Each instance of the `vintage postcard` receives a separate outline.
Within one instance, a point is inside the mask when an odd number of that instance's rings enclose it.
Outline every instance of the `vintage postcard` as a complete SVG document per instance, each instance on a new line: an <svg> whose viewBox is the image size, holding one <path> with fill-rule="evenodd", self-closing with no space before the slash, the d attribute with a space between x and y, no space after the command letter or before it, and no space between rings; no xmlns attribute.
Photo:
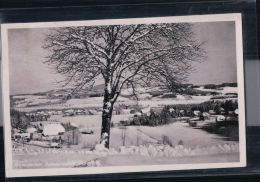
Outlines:
<svg viewBox="0 0 260 182"><path fill-rule="evenodd" d="M134 172L241 167L246 166L245 111L242 30L241 14L219 14L217 15L205 15L147 18L29 23L1 24L2 48L2 94L3 101L6 177L88 174Z"/></svg>

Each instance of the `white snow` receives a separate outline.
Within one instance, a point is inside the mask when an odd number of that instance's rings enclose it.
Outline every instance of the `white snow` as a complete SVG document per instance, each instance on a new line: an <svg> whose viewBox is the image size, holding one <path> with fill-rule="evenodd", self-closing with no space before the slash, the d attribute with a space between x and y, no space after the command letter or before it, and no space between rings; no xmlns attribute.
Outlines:
<svg viewBox="0 0 260 182"><path fill-rule="evenodd" d="M43 128L43 132L42 133L46 136L59 135L57 134L61 133L65 132L65 130L63 126L61 124L57 123L47 123L49 124L44 124Z"/></svg>
<svg viewBox="0 0 260 182"><path fill-rule="evenodd" d="M223 94L230 93L237 93L238 91L237 92L237 87L222 87L220 90L216 89L205 89L204 87L201 87L197 88L193 88L195 89L203 91L216 92Z"/></svg>
<svg viewBox="0 0 260 182"><path fill-rule="evenodd" d="M58 99L50 99L45 96L26 95L19 95L17 96L13 96L14 99L24 99L22 100L16 100L15 102L15 106L18 107L24 107L37 105L46 104L54 104L60 102L60 100Z"/></svg>
<svg viewBox="0 0 260 182"><path fill-rule="evenodd" d="M103 105L103 97L92 97L81 99L69 99L65 103L61 103L56 100L48 99L43 96L24 95L22 96L13 96L16 98L24 98L24 100L17 100L15 106L21 111L33 111L39 109L60 109L60 115L51 115L50 119L62 123L71 123L79 128L88 131L93 131L93 134L82 134L79 145L70 148L54 149L40 148L35 146L31 146L23 148L14 149L14 155L15 166L21 167L24 163L30 163L35 164L40 163L49 168L50 162L56 162L53 166L84 166L93 167L97 166L138 164L142 164L142 161L147 164L162 164L174 162L181 163L199 161L198 160L216 162L221 161L238 160L239 149L237 141L226 141L221 137L217 135L208 133L202 130L189 127L188 123L178 122L166 125L154 127L144 126L134 126L120 127L116 125L110 129L110 148L109 150L104 147L104 143L99 144L101 132L101 123L102 117L100 112ZM124 104L128 106L138 104L142 109L142 113L148 113L152 107L157 107L161 108L166 105L179 104L195 104L204 102L210 100L211 96L188 96L179 95L175 98L168 98L152 97L146 92L154 90L158 92L159 88L138 88L140 99L138 102L125 96L129 96L130 90L123 90L124 97L119 97L115 105ZM71 117L62 117L61 110L66 109L76 110L80 108L90 111L93 115L78 115ZM121 115L112 115L112 122L117 125L122 120L128 120L135 115L130 113L130 109L124 109ZM233 87L226 87L221 90L215 90L207 89L207 91L215 91L222 94L229 93L237 93L237 88ZM49 131L55 130L55 134L64 130L50 126ZM28 104L37 104L38 102L39 106L28 107ZM166 135L168 144L163 141ZM202 87L197 89L204 90ZM196 156L196 158L188 159ZM45 112L38 112L43 114Z"/></svg>

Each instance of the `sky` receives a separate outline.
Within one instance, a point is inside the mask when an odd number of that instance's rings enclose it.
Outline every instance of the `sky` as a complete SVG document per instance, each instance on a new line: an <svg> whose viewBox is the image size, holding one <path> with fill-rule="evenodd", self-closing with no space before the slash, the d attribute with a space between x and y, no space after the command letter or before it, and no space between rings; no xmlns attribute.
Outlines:
<svg viewBox="0 0 260 182"><path fill-rule="evenodd" d="M32 93L59 88L60 86L57 82L64 78L60 75L54 73L56 72L45 63L48 52L42 48L44 38L49 29L43 28L29 28L27 29L11 29L8 31L9 55L10 85L10 93L13 94ZM203 46L206 54L205 60L201 63L193 63L194 70L190 75L187 81L194 84L205 84L212 83L217 84L225 82L236 82L236 59L235 26L234 22L206 22L202 23L194 23L195 38L201 42L206 42Z"/></svg>

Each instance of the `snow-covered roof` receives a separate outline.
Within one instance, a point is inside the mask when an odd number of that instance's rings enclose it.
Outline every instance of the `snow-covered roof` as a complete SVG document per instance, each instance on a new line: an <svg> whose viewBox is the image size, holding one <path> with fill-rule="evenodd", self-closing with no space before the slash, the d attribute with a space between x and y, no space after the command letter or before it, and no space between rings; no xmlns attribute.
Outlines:
<svg viewBox="0 0 260 182"><path fill-rule="evenodd" d="M194 115L199 115L201 112L199 110L195 110L193 111Z"/></svg>
<svg viewBox="0 0 260 182"><path fill-rule="evenodd" d="M37 131L37 129L33 127L29 127L31 128L27 128L26 132L29 133L33 133Z"/></svg>
<svg viewBox="0 0 260 182"><path fill-rule="evenodd" d="M66 110L65 113L73 113L75 111L72 109L68 109L70 110Z"/></svg>
<svg viewBox="0 0 260 182"><path fill-rule="evenodd" d="M43 135L47 136L56 135L58 135L60 133L64 133L65 131L65 129L61 124L57 123L51 123L49 124L45 124L43 127L43 133L42 131Z"/></svg>

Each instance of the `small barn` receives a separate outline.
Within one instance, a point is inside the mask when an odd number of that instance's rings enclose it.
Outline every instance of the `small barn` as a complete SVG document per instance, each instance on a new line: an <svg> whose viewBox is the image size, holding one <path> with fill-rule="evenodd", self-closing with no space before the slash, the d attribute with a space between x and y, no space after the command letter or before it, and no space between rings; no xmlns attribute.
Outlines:
<svg viewBox="0 0 260 182"><path fill-rule="evenodd" d="M77 145L79 143L80 131L77 125L73 123L63 123L64 129L65 127L65 133L64 131L63 138L64 142L68 145Z"/></svg>

